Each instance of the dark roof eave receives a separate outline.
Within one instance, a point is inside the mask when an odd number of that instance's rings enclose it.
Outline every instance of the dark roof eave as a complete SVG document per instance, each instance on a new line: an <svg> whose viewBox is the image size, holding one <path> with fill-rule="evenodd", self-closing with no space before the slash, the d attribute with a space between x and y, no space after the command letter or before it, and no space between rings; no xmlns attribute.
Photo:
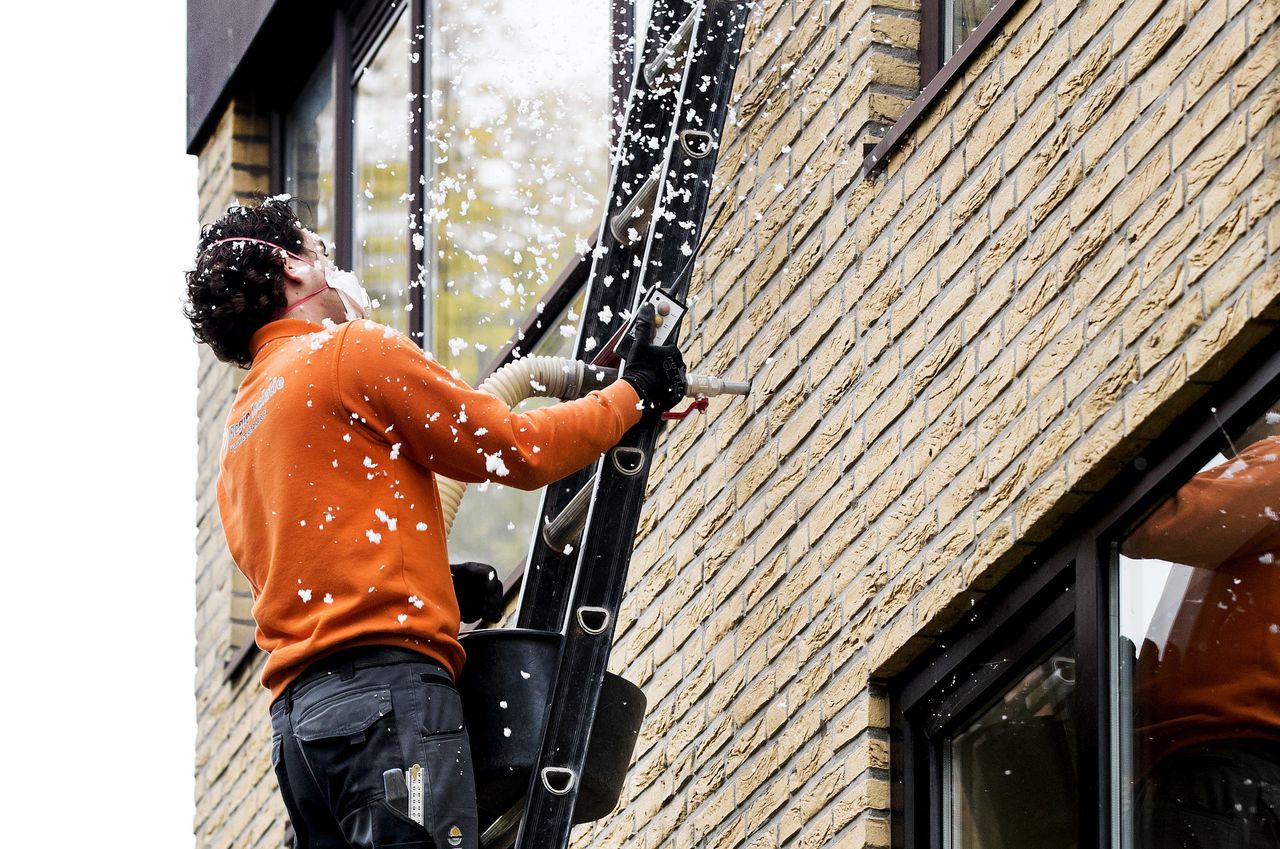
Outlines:
<svg viewBox="0 0 1280 849"><path fill-rule="evenodd" d="M285 0L187 0L187 153L197 154L217 118L221 106L225 103L231 82L272 13Z"/></svg>

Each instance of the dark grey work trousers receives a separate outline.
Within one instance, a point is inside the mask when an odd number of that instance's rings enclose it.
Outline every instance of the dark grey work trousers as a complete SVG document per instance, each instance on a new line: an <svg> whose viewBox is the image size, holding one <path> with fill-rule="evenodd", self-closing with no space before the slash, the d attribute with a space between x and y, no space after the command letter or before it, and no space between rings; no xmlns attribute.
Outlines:
<svg viewBox="0 0 1280 849"><path fill-rule="evenodd" d="M1197 746L1172 754L1161 761L1141 785L1137 798L1136 845L1142 849L1280 849L1280 744L1259 740Z"/></svg>
<svg viewBox="0 0 1280 849"><path fill-rule="evenodd" d="M470 750L459 697L448 671L422 655L402 649L377 647L348 650L320 661L292 683L271 707L272 762L299 849L476 849L478 843L476 801ZM389 769L407 770L416 763L424 769L425 825L419 825L387 802L382 774Z"/></svg>

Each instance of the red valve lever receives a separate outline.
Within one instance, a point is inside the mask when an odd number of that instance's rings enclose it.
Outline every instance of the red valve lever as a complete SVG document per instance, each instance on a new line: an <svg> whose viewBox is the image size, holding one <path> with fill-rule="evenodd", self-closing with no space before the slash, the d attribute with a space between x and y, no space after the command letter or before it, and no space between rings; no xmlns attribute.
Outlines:
<svg viewBox="0 0 1280 849"><path fill-rule="evenodd" d="M698 397L693 401L689 407L684 410L679 412L669 411L662 413L661 418L664 420L682 420L686 418L695 411L704 412L708 409L709 401L708 397Z"/></svg>

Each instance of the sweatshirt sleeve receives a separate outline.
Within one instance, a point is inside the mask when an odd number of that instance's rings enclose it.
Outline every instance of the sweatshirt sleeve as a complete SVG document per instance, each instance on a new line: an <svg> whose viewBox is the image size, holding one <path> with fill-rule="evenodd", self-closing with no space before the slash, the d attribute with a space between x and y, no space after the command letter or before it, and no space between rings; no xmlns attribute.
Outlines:
<svg viewBox="0 0 1280 849"><path fill-rule="evenodd" d="M580 399L522 413L513 412L502 400L471 388L433 360L403 334L368 320L346 323L337 349L334 378L341 407L368 427L384 434L387 441L401 443L401 451L414 462L452 479L472 483L488 480L526 490L542 487L583 468L616 443L640 419L639 398L628 382L619 381Z"/></svg>
<svg viewBox="0 0 1280 849"><path fill-rule="evenodd" d="M1133 558L1155 558L1207 569L1216 569L1229 559L1251 556L1280 555L1276 550L1280 530L1280 441L1265 438L1249 446L1234 459L1197 474L1164 503L1123 542L1122 553Z"/></svg>

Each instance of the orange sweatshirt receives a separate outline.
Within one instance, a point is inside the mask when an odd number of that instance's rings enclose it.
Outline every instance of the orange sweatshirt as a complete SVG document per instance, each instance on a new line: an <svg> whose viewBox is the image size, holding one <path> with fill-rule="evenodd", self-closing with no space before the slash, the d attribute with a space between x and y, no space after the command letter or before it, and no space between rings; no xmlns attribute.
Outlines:
<svg viewBox="0 0 1280 849"><path fill-rule="evenodd" d="M229 550L253 589L257 644L270 654L261 680L275 698L310 663L337 650L368 644L413 648L442 662L456 677L465 659L457 638L459 623L434 472L465 482L492 481L526 490L541 487L588 465L639 420L638 397L627 381L617 382L582 399L516 414L498 399L467 387L400 333L364 319L326 328L298 319L284 319L261 328L252 339L253 362L229 413L222 447L218 501Z"/></svg>
<svg viewBox="0 0 1280 849"><path fill-rule="evenodd" d="M1125 541L1122 552L1135 558L1155 558L1196 567L1174 618L1167 645L1160 647L1145 641L1135 670L1136 728L1151 763L1180 748L1219 740L1260 738L1280 741L1280 438L1261 439L1245 448L1237 457L1196 475Z"/></svg>

